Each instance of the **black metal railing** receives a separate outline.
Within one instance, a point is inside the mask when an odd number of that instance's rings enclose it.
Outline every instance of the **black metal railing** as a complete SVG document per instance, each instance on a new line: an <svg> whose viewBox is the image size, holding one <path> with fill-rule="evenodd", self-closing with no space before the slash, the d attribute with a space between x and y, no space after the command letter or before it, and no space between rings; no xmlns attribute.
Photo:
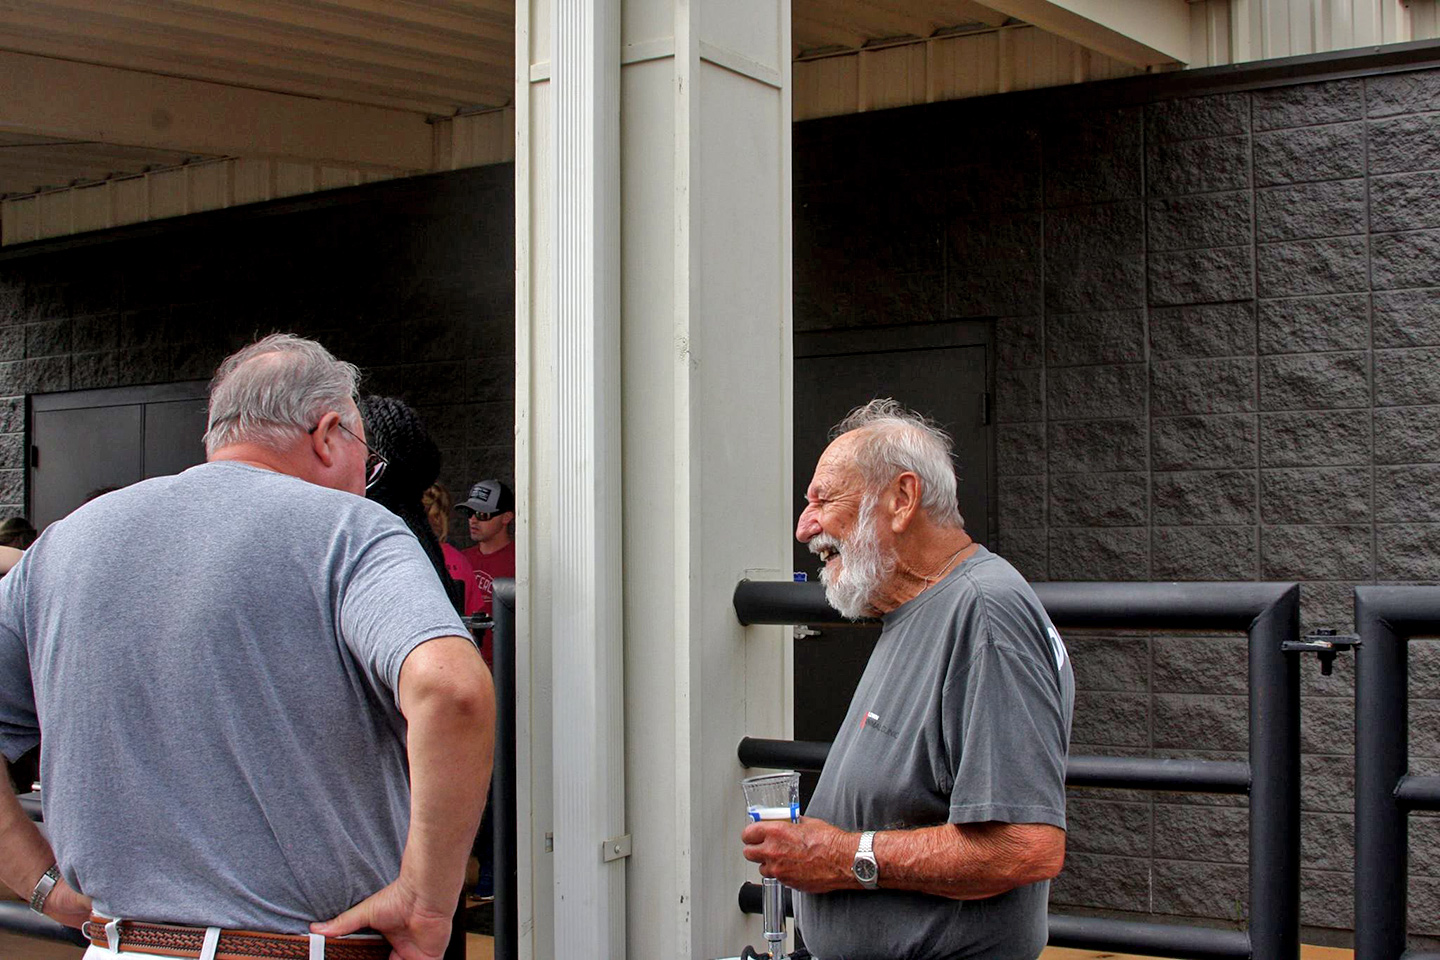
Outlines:
<svg viewBox="0 0 1440 960"><path fill-rule="evenodd" d="M1411 812L1440 810L1440 777L1409 775L1408 714L1408 641L1415 637L1440 635L1440 588L1411 586L1362 586L1355 588L1355 621L1361 644L1356 652L1355 727L1355 960L1438 960L1440 953L1406 952L1408 865L1408 817Z"/></svg>
<svg viewBox="0 0 1440 960"><path fill-rule="evenodd" d="M494 960L517 960L519 952L517 830L515 613L517 608L515 579L503 578L493 582L493 614L495 623L492 636L493 672L496 690L497 714L494 762L492 776L492 823L494 831Z"/></svg>
<svg viewBox="0 0 1440 960"><path fill-rule="evenodd" d="M1249 758L1247 763L1139 758L1071 757L1067 766L1067 786L1249 794L1250 919L1247 931L1055 914L1049 916L1050 945L1209 960L1295 960L1299 957L1300 855L1300 709L1298 657L1282 651L1282 644L1299 639L1299 588L1294 584L1254 583L1036 583L1033 588L1058 628L1160 629L1186 631L1240 630L1249 637ZM820 584L743 581L737 585L733 605L742 624L846 623L826 602ZM744 765L819 770L829 744L745 739L739 748ZM741 909L755 901L752 891L741 890Z"/></svg>

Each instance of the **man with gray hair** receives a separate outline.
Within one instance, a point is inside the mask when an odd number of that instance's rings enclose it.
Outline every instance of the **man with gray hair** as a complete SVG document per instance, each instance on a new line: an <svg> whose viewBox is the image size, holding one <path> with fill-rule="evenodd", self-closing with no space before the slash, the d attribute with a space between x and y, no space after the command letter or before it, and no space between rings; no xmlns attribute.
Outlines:
<svg viewBox="0 0 1440 960"><path fill-rule="evenodd" d="M40 912L83 930L91 942L87 960L140 960L147 957L435 960L444 954L490 772L495 710L490 677L418 542L397 517L362 495L387 466L368 446L355 400L358 372L310 340L273 334L226 359L211 385L206 464L117 490L59 520L0 584L0 753L12 761L44 732L41 778L48 840L26 819L10 791L0 791L0 878Z"/></svg>
<svg viewBox="0 0 1440 960"><path fill-rule="evenodd" d="M892 400L876 400L852 412L836 429L814 472L795 536L824 562L821 576L830 604L849 618L880 617L884 626L804 817L797 823L764 821L748 825L742 835L746 857L795 890L797 924L815 957L868 958L1034 960L1046 945L1048 882L1064 864L1064 774L1074 695L1073 674L1063 643L1028 584L1008 563L970 539L958 512L949 438L935 426Z"/></svg>

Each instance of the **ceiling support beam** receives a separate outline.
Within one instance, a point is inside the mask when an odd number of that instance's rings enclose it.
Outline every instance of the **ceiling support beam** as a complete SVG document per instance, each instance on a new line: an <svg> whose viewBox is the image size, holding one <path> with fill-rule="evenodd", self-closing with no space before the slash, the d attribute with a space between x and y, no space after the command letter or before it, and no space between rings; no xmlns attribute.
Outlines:
<svg viewBox="0 0 1440 960"><path fill-rule="evenodd" d="M424 171L432 168L432 131L420 114L269 92L0 51L0 130L201 154L238 155L387 170Z"/></svg>
<svg viewBox="0 0 1440 960"><path fill-rule="evenodd" d="M1139 67L1174 66L1190 60L1190 11L1186 0L983 0L984 5L1120 61Z"/></svg>

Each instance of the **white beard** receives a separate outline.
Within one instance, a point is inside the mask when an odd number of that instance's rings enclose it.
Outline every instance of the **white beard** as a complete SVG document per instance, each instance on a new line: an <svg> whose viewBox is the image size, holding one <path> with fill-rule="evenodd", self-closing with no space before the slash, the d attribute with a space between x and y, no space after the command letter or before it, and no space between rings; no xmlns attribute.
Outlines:
<svg viewBox="0 0 1440 960"><path fill-rule="evenodd" d="M829 564L822 567L820 578L826 590L826 601L846 618L856 620L868 616L876 593L895 570L895 556L882 551L875 533L875 509L879 498L868 495L863 499L856 522L849 535L843 542L822 533L808 543L812 554L826 548L839 548L842 570L838 576L833 576Z"/></svg>

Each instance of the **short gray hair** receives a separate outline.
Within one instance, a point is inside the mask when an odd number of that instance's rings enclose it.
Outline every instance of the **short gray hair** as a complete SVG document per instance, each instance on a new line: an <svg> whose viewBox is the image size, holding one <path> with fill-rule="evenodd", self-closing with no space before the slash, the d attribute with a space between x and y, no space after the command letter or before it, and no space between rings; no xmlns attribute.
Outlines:
<svg viewBox="0 0 1440 960"><path fill-rule="evenodd" d="M855 462L871 493L880 490L902 472L912 472L921 479L921 507L933 522L943 527L963 529L964 521L958 509L956 475L953 462L953 447L949 435L934 422L890 398L878 398L854 409L831 430L831 440L853 431L860 432L854 454Z"/></svg>
<svg viewBox="0 0 1440 960"><path fill-rule="evenodd" d="M360 374L355 365L338 360L318 342L277 332L233 353L218 368L210 386L208 422L204 440L208 456L226 446L246 441L277 449L294 441L296 433L311 430L326 412L337 411L346 419L345 402L356 398ZM359 429L359 411L348 417L350 428Z"/></svg>

